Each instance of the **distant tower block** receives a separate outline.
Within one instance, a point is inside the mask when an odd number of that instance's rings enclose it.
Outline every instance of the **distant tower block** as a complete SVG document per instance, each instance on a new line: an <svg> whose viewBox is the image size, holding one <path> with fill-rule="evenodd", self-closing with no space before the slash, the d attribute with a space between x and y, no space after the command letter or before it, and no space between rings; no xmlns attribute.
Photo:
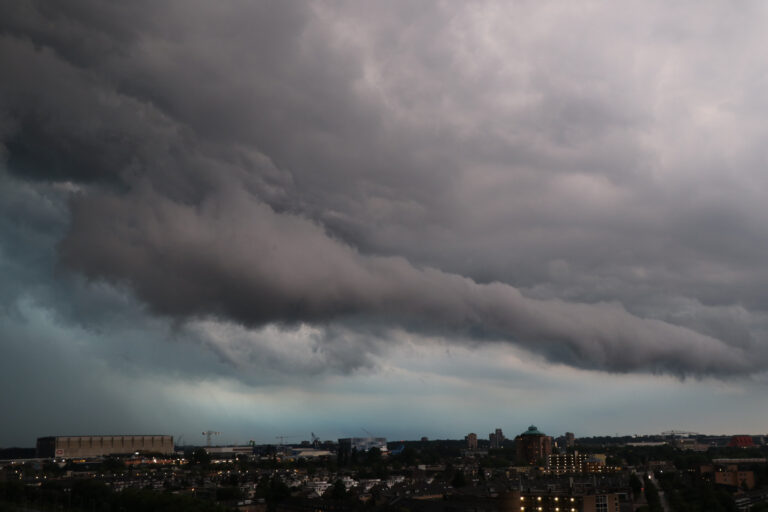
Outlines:
<svg viewBox="0 0 768 512"><path fill-rule="evenodd" d="M552 453L552 438L538 430L536 426L531 425L528 430L518 435L515 439L516 454L519 462L531 465L541 463L543 464L547 456Z"/></svg>
<svg viewBox="0 0 768 512"><path fill-rule="evenodd" d="M477 450L478 444L477 435L474 433L469 433L465 438L465 439L467 443L467 449L471 451L475 451Z"/></svg>
<svg viewBox="0 0 768 512"><path fill-rule="evenodd" d="M494 433L489 433L490 447L493 449L497 449L502 447L505 439L501 428L497 428Z"/></svg>

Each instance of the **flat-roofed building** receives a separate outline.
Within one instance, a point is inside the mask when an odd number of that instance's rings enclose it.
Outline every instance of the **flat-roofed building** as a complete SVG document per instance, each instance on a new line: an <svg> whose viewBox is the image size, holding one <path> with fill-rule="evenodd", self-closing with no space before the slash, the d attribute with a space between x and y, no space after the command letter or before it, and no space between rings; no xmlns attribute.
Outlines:
<svg viewBox="0 0 768 512"><path fill-rule="evenodd" d="M66 458L80 458L97 457L110 455L131 454L137 452L148 452L164 454L174 453L173 437L169 435L119 435L115 436L65 436L43 437L37 439L37 457Z"/></svg>
<svg viewBox="0 0 768 512"><path fill-rule="evenodd" d="M755 477L753 471L740 471L737 465L729 465L725 468L719 468L714 472L715 482L717 484L725 485L743 489L750 490L755 487Z"/></svg>
<svg viewBox="0 0 768 512"><path fill-rule="evenodd" d="M580 454L578 452L567 454L551 454L546 457L546 467L549 472L555 474L564 474L581 473L585 472L585 466L587 462L587 458L584 454Z"/></svg>

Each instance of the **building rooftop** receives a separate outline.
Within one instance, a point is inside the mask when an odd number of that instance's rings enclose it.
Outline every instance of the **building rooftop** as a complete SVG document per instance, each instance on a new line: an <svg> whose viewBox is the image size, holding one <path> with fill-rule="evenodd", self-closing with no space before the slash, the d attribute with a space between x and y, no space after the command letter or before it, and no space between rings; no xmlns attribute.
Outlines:
<svg viewBox="0 0 768 512"><path fill-rule="evenodd" d="M524 432L520 435L525 436L542 436L547 435L542 432L538 430L538 428L534 425L532 425L528 427L527 431Z"/></svg>

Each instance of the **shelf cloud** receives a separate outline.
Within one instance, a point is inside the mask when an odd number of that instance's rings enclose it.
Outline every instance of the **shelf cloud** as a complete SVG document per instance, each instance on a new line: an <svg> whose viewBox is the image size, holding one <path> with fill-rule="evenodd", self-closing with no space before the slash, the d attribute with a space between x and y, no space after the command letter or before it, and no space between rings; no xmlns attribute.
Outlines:
<svg viewBox="0 0 768 512"><path fill-rule="evenodd" d="M317 342L334 348L334 327L346 333L337 361L312 362L310 374L326 363L342 372L372 366L367 355L394 341L376 333L399 330L466 344L512 344L549 361L591 370L727 377L760 374L768 367L768 273L764 268L768 239L765 229L765 103L760 54L762 7L750 3L738 11L712 3L691 22L690 9L640 2L621 5L544 6L482 2L452 7L402 2L363 7L355 3L211 2L133 2L124 6L74 0L63 5L21 1L0 7L0 61L9 79L0 81L0 131L5 174L32 187L55 184L66 197L66 226L57 242L56 269L130 290L151 314L182 323L230 322L236 353L250 337L240 331L273 325L325 327Z"/></svg>

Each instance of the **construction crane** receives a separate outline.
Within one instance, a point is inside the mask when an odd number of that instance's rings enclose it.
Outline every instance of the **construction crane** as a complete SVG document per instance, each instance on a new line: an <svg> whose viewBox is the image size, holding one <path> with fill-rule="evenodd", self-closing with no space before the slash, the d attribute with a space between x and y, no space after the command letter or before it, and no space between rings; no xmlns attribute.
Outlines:
<svg viewBox="0 0 768 512"><path fill-rule="evenodd" d="M316 436L314 432L311 432L312 444L314 448L318 448L320 445L320 438L317 436Z"/></svg>
<svg viewBox="0 0 768 512"><path fill-rule="evenodd" d="M202 432L201 436L202 435L206 436L206 442L208 447L212 446L211 445L211 440L212 436L217 436L221 434L220 432L209 430Z"/></svg>

